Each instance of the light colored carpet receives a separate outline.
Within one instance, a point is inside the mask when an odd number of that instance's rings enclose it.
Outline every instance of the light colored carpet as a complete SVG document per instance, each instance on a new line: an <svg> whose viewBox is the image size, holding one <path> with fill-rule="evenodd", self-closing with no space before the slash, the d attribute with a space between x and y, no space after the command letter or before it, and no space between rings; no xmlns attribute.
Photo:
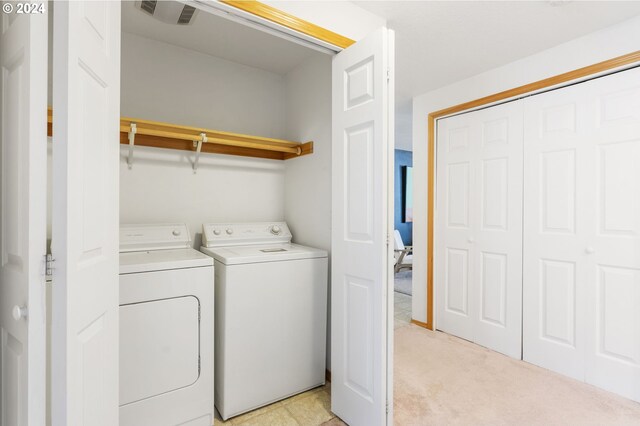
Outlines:
<svg viewBox="0 0 640 426"><path fill-rule="evenodd" d="M394 279L394 290L403 294L412 295L412 270L404 270L395 274Z"/></svg>
<svg viewBox="0 0 640 426"><path fill-rule="evenodd" d="M457 338L438 332L432 332L414 325L406 325L395 330L394 391L395 426L454 425L640 425L640 404L527 363L513 359Z"/></svg>

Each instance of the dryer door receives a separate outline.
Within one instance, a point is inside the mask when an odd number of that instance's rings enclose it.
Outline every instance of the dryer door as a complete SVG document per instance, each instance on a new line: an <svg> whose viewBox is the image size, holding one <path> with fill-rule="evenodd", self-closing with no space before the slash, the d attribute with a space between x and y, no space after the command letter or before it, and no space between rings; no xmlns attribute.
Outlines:
<svg viewBox="0 0 640 426"><path fill-rule="evenodd" d="M120 306L120 406L189 386L197 381L200 372L199 359L199 300L193 296L179 297L124 305Z"/></svg>

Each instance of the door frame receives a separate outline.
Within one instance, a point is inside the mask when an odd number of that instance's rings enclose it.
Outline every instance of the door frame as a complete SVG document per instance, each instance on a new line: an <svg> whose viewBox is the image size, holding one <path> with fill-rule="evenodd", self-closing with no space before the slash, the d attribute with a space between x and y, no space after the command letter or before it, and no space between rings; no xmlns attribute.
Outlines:
<svg viewBox="0 0 640 426"><path fill-rule="evenodd" d="M278 26L280 31L289 34L291 31L302 34L305 39L316 43L321 42L338 48L338 51L345 49L355 43L356 41L342 35L334 32L267 4L258 1L234 0L221 0L218 2L270 22Z"/></svg>
<svg viewBox="0 0 640 426"><path fill-rule="evenodd" d="M336 54L356 43L356 41L265 4L255 1L248 2L225 0L220 0L218 8L203 0L194 0L193 5L207 13L218 14L219 10L227 11L232 10L237 13L232 13L226 18L235 21L245 21L244 24L285 39L312 48L316 45L316 49L326 53ZM386 313L384 332L387 334L383 352L387 357L384 376L387 380L392 375L393 367L389 357L393 354L393 317ZM390 423L393 411L392 404L393 387L388 383L382 394L387 400L386 412L383 417L385 423ZM393 274L389 272L384 278L386 305L387 309L393 306L393 298L388 296L394 291L389 281ZM391 247L387 241L386 248L386 253L389 269L391 271L393 252ZM393 107L389 112L389 134L393 136ZM393 211L393 198L387 198L386 203L387 212ZM387 72L387 84L394 82L393 75ZM385 181L386 187L392 187L393 179ZM387 164L390 165L393 157L389 157ZM389 240L388 222L386 239ZM330 381L331 373L327 370L327 375ZM247 15L251 15L251 19L247 19ZM389 104L393 106L393 98ZM228 9L223 9L224 5ZM55 406L55 402L51 404Z"/></svg>
<svg viewBox="0 0 640 426"><path fill-rule="evenodd" d="M434 315L434 246L435 212L435 163L436 133L436 120L452 115L487 107L520 98L524 95L529 96L541 92L577 83L613 72L640 65L640 50L550 77L473 100L429 113L427 118L428 124L427 141L428 147L427 158L427 255L426 306L427 312L426 323L412 319L412 323L430 330L435 330Z"/></svg>
<svg viewBox="0 0 640 426"><path fill-rule="evenodd" d="M276 36L328 54L336 54L355 43L356 41L267 4L254 0L249 1L221 0L214 2L207 0L180 0L205 11Z"/></svg>

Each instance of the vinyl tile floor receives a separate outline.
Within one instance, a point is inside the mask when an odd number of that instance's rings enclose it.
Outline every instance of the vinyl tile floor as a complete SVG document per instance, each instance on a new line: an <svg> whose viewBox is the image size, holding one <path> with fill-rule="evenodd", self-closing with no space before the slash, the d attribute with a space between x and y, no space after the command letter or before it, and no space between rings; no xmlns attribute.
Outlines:
<svg viewBox="0 0 640 426"><path fill-rule="evenodd" d="M411 321L412 297L408 295L398 292L394 292L394 328L401 327L410 323Z"/></svg>
<svg viewBox="0 0 640 426"><path fill-rule="evenodd" d="M330 381L327 384L289 398L224 421L222 421L217 412L214 425L251 426L339 426L346 425L330 411Z"/></svg>

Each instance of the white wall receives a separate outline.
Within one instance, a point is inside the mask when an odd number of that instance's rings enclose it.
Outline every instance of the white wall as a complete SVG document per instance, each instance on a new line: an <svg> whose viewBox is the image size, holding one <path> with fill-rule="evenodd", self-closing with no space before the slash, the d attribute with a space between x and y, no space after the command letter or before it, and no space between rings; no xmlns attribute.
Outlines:
<svg viewBox="0 0 640 426"><path fill-rule="evenodd" d="M259 221L286 220L291 228L295 242L330 250L331 189L331 55L315 54L285 77L131 34L123 34L122 51L122 115L132 117L301 141L314 140L314 154L300 158L280 161L207 154L201 155L197 174L192 173L193 154L188 152L141 147L135 148L132 169L126 166L127 146L121 148L120 196L121 223L160 222L184 221L188 224L196 247L201 243L201 223L211 221ZM327 363L331 359L327 350Z"/></svg>
<svg viewBox="0 0 640 426"><path fill-rule="evenodd" d="M293 140L314 141L314 154L292 159L285 161L285 215L297 243L313 246L329 250L331 245L331 106L331 56L316 56L300 66L287 75L287 137Z"/></svg>
<svg viewBox="0 0 640 426"><path fill-rule="evenodd" d="M290 1L274 0L267 0L262 2L264 3L331 31L356 41L360 40L378 28L385 25L386 20L364 9L349 1L305 0Z"/></svg>
<svg viewBox="0 0 640 426"><path fill-rule="evenodd" d="M414 258L425 260L414 262L413 285L413 318L420 321L426 321L426 295L427 189L427 115L431 112L549 77L635 51L640 50L640 16L622 23L582 37L462 81L427 93L414 98L413 105L414 186Z"/></svg>
<svg viewBox="0 0 640 426"><path fill-rule="evenodd" d="M285 164L285 218L297 243L321 248L329 251L331 243L331 76L331 57L317 55L298 67L286 76L287 122L287 135L290 139L304 141L314 140L314 153L303 157L287 160ZM327 368L330 368L330 323L328 319L327 324Z"/></svg>
<svg viewBox="0 0 640 426"><path fill-rule="evenodd" d="M269 137L283 137L285 119L284 93L285 85L283 76L154 40L123 32L122 48L121 115L147 119Z"/></svg>
<svg viewBox="0 0 640 426"><path fill-rule="evenodd" d="M126 116L263 136L281 138L285 136L285 77L142 37L124 33L122 41L122 76L121 115ZM188 224L193 237L201 232L201 223L211 221L271 221L284 219L284 162L240 157L208 154L201 155L198 171L194 174L191 167L193 154L183 151L139 147L135 149L133 169L128 169L125 160L128 151L124 146L121 151L120 196L120 223L161 222L183 221ZM193 244L199 246L199 234Z"/></svg>

